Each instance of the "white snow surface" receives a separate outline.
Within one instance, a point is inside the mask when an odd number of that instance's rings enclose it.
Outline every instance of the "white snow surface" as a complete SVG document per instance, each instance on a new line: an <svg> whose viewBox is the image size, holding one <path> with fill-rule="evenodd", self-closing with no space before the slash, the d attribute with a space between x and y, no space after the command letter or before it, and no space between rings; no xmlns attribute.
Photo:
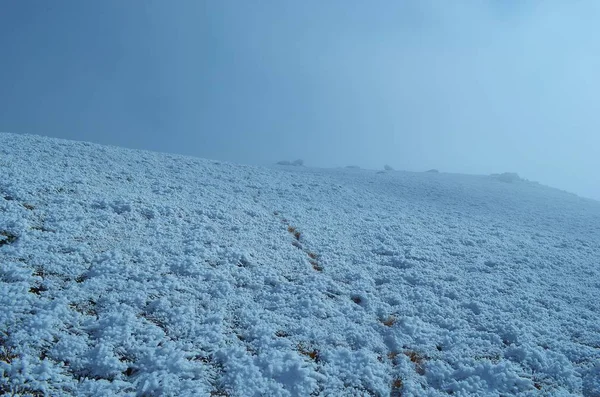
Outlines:
<svg viewBox="0 0 600 397"><path fill-rule="evenodd" d="M64 396L570 396L600 396L600 203L524 180L505 183L489 176L297 167L251 167L176 155L139 151L33 136L1 133L0 142L0 394Z"/></svg>

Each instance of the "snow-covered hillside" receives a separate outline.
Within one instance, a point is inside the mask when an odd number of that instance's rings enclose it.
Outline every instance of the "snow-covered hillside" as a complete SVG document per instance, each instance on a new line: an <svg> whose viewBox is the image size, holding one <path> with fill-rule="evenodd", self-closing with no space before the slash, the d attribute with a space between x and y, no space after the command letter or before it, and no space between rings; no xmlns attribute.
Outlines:
<svg viewBox="0 0 600 397"><path fill-rule="evenodd" d="M188 157L131 150L24 135L0 134L0 393L29 395L126 396L489 396L509 395L600 396L600 203L526 181L439 173L380 172L356 169L314 169L303 167L250 167Z"/></svg>

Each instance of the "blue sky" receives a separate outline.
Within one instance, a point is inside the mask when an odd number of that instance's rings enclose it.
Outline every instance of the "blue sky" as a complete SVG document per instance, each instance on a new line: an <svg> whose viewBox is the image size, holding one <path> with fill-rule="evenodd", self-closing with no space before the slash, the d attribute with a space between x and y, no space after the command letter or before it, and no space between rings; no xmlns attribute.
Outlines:
<svg viewBox="0 0 600 397"><path fill-rule="evenodd" d="M444 1L425 0L366 2L333 0L329 1L111 1L23 1L3 2L0 19L0 131L31 133L137 148L165 151L251 164L267 164L283 159L303 158L307 165L331 167L352 164L378 169L387 163L398 169L419 170L434 168L450 172L483 173L514 171L524 177L600 200L600 114L597 110L600 92L600 27L600 5L595 1Z"/></svg>

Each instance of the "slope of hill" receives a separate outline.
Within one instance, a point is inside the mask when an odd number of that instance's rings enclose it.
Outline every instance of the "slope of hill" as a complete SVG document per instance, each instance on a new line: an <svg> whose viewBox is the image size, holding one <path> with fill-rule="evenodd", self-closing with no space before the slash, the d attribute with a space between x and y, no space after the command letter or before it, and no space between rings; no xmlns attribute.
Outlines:
<svg viewBox="0 0 600 397"><path fill-rule="evenodd" d="M0 391L17 395L140 396L329 396L566 395L600 396L600 203L526 181L437 173L378 172L354 169L323 170L298 167L262 168L25 135L0 134Z"/></svg>

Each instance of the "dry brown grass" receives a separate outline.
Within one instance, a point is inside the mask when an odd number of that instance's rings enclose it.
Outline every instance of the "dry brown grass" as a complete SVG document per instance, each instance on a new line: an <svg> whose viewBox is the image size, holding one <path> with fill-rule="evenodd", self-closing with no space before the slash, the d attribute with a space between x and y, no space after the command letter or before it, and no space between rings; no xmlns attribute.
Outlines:
<svg viewBox="0 0 600 397"><path fill-rule="evenodd" d="M396 322L397 320L395 316L390 316L386 319L382 320L382 324L388 327L392 327Z"/></svg>
<svg viewBox="0 0 600 397"><path fill-rule="evenodd" d="M410 350L408 350L403 353L410 359L410 360L415 366L416 372L420 375L424 375L425 371L424 365L427 358L427 357L417 352Z"/></svg>
<svg viewBox="0 0 600 397"><path fill-rule="evenodd" d="M290 225L287 227L287 231L291 234L297 239L295 240L300 240L301 236L301 232L299 231L294 227Z"/></svg>
<svg viewBox="0 0 600 397"><path fill-rule="evenodd" d="M395 378L392 383L391 388L391 394L389 395L396 397L402 397L403 381L401 378Z"/></svg>
<svg viewBox="0 0 600 397"><path fill-rule="evenodd" d="M36 285L32 286L29 290L29 292L37 295L41 295L41 293L47 291L48 289L47 287L41 284L40 285Z"/></svg>
<svg viewBox="0 0 600 397"><path fill-rule="evenodd" d="M322 266L316 261L312 260L310 260L310 262L314 270L318 271L322 271L324 270Z"/></svg>
<svg viewBox="0 0 600 397"><path fill-rule="evenodd" d="M7 346L1 346L0 349L0 361L10 364L13 360L19 357L16 353L11 347Z"/></svg>
<svg viewBox="0 0 600 397"><path fill-rule="evenodd" d="M318 350L313 348L309 348L305 346L302 344L298 344L297 347L298 352L303 355L308 357L317 363L320 359L320 354Z"/></svg>

